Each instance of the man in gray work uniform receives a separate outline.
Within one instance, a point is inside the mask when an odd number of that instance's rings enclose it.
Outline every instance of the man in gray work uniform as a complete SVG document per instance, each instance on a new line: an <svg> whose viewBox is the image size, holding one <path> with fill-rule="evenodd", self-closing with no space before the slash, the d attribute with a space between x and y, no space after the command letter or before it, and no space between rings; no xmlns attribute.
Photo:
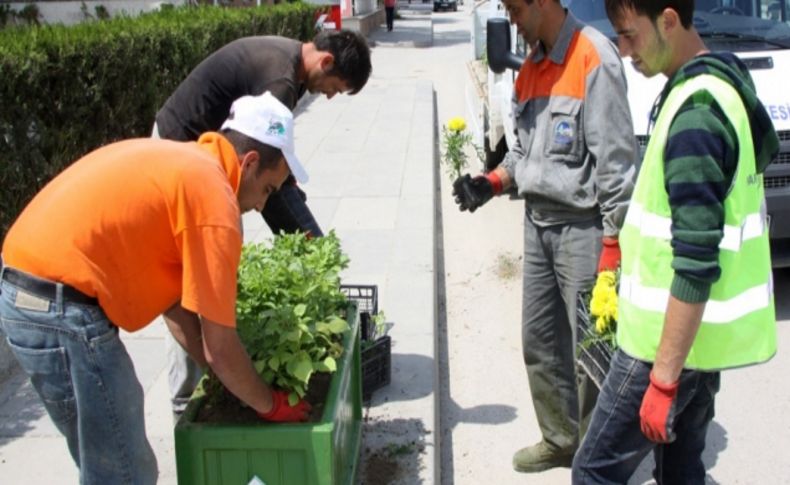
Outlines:
<svg viewBox="0 0 790 485"><path fill-rule="evenodd" d="M581 376L577 387L575 368L575 317L577 293L591 289L598 271L619 266L618 236L633 187L636 171L637 151L630 112L626 99L626 83L622 64L614 45L599 32L578 22L557 0L503 0L511 19L528 45L535 46L521 68L514 89L517 140L500 166L485 175L459 177L454 183L454 194L461 209L473 212L492 197L514 185L525 200L522 343L533 403L542 434L541 442L516 451L512 464L518 472L537 472L556 467L570 467L598 393L587 376Z"/></svg>
<svg viewBox="0 0 790 485"><path fill-rule="evenodd" d="M183 141L197 140L203 132L217 131L228 116L232 103L239 98L248 95L256 96L268 91L293 112L301 96L307 92L324 94L329 100L337 94L356 94L364 87L371 73L370 50L365 39L355 31L321 31L311 42L304 43L297 40L274 36L245 37L229 43L206 58L186 77L157 113L152 137ZM277 192L270 195L262 212L263 217L273 233L302 231L316 237L322 236L322 232L306 204L305 194L298 187L291 176ZM177 417L183 409L203 372L173 339L166 338L169 370L169 382L174 413Z"/></svg>

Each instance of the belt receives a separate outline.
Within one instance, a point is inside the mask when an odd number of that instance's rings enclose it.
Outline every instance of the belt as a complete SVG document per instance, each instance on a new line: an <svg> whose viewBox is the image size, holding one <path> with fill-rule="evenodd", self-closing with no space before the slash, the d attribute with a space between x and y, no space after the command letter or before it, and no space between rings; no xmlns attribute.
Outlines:
<svg viewBox="0 0 790 485"><path fill-rule="evenodd" d="M36 277L15 269L5 266L2 278L9 283L22 289L29 293L39 297L55 301L57 294L57 283ZM62 295L64 300L74 303L90 305L98 305L97 298L89 296L70 286L63 284Z"/></svg>

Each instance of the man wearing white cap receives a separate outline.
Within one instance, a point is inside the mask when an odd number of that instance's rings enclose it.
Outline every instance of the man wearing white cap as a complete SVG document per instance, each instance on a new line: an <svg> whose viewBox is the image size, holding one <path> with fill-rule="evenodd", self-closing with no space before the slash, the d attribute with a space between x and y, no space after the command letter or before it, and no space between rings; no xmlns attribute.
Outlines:
<svg viewBox="0 0 790 485"><path fill-rule="evenodd" d="M74 163L43 188L15 221L4 241L0 274L0 322L12 349L42 399L54 423L67 439L69 450L80 471L80 483L121 483L154 484L158 476L155 456L145 435L142 388L117 330L138 331L164 312L168 317L168 326L175 337L197 362L210 367L228 389L257 412L262 419L274 421L306 420L309 405L302 401L289 407L286 392L273 389L260 380L235 330L236 272L243 242L239 222L241 212L262 208L268 196L292 173L300 180L307 176L294 153L293 118L289 110L268 93L257 97L247 96L236 101L221 133L210 132L189 143L150 139L126 140L99 148Z"/></svg>

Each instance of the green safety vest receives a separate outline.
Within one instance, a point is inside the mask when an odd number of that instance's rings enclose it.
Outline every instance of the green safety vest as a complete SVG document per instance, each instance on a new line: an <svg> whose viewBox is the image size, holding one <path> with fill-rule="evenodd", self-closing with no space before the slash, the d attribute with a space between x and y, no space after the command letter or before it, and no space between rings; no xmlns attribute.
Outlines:
<svg viewBox="0 0 790 485"><path fill-rule="evenodd" d="M706 90L714 96L737 133L739 148L738 166L724 204L724 220L723 237L719 245L720 279L712 285L700 327L686 361L684 368L709 371L748 365L767 361L775 354L777 335L766 212L762 174L756 173L755 155L748 116L738 92L727 82L705 73L685 81L671 90L656 121L619 238L622 252L617 334L618 346L631 357L650 362L654 361L660 340L673 277L671 238L671 213L664 175L664 151L671 123L682 104L695 92Z"/></svg>

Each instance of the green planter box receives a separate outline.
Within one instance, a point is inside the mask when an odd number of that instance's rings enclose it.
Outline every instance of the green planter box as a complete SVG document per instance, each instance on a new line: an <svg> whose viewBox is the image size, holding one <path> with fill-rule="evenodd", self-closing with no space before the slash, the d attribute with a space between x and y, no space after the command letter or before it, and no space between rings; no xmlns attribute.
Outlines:
<svg viewBox="0 0 790 485"><path fill-rule="evenodd" d="M349 330L344 336L344 352L332 377L321 422L285 424L264 423L249 425L229 425L193 422L205 398L197 396L193 398L175 428L175 439L178 483L186 485L247 485L255 475L268 485L352 485L355 480L361 437L361 391L359 329L358 313L353 306L348 313Z"/></svg>

